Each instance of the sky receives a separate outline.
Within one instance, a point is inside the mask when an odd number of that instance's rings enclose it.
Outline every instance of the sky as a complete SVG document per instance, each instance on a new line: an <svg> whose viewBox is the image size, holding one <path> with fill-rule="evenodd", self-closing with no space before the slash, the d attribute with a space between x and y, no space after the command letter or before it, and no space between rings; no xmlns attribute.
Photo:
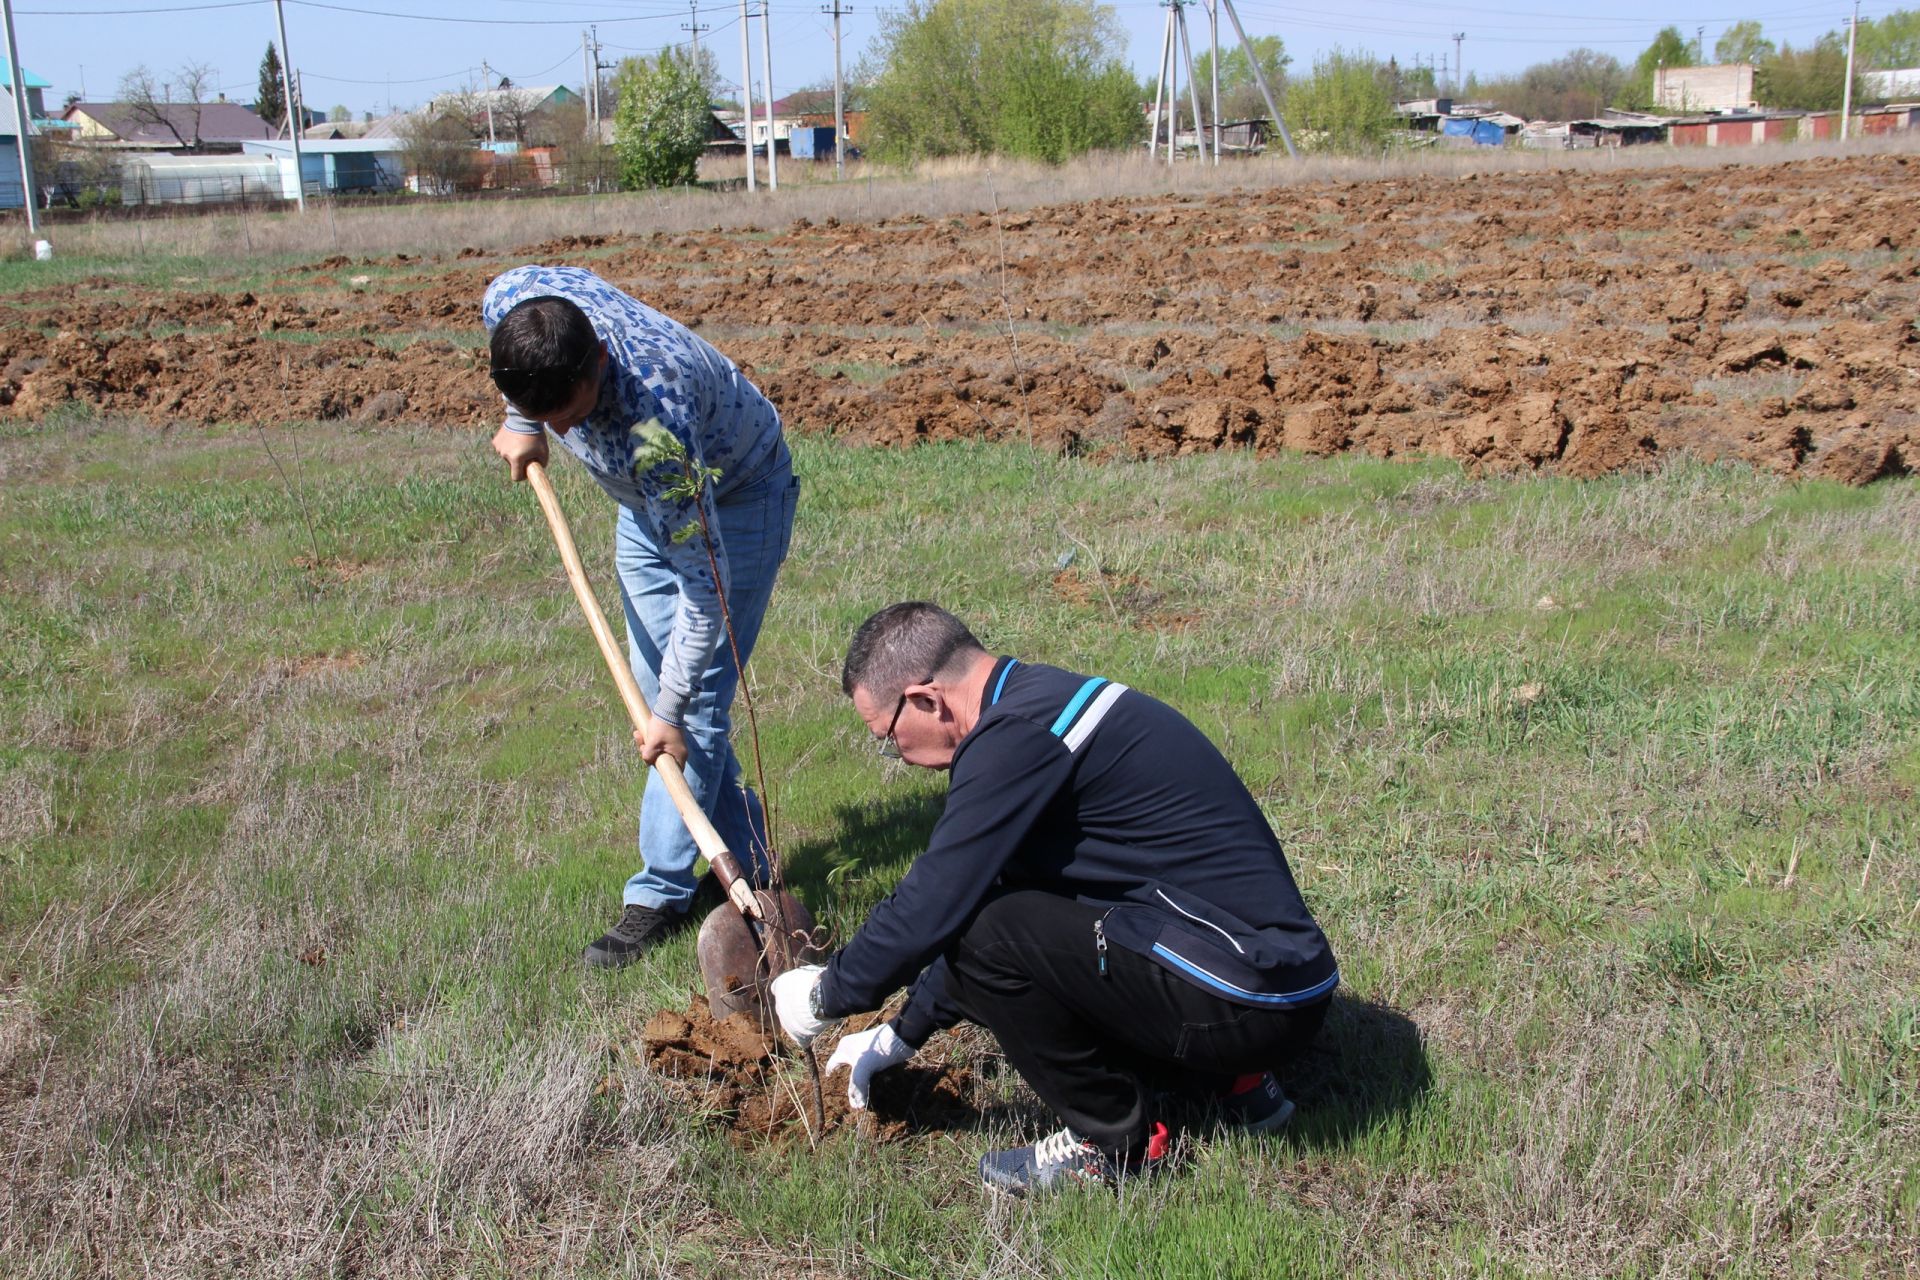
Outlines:
<svg viewBox="0 0 1920 1280"><path fill-rule="evenodd" d="M582 31L596 25L605 61L690 41L695 12L726 80L740 82L739 5L709 0L284 0L288 39L309 107L322 112L343 104L356 116L421 105L436 93L481 82L483 66L524 86L561 83L578 89L584 78ZM1248 35L1281 35L1297 75L1328 50L1363 51L1409 65L1453 66L1456 32L1466 73L1487 80L1586 46L1630 63L1664 25L1677 25L1689 39L1700 29L1707 54L1729 23L1754 18L1776 44L1806 45L1828 30L1843 29L1850 9L1840 0L1794 4L1786 0L1752 0L1760 8L1744 12L1722 0L1693 0L1698 9L1678 11L1673 0L1620 0L1607 6L1554 0L1504 0L1505 7L1440 5L1427 0L1350 0L1338 6L1298 7L1257 0L1234 0ZM137 65L149 67L158 83L187 62L207 63L219 88L238 102L254 99L261 56L277 38L272 0L14 0L15 29L23 66L53 84L45 98L51 111L73 91L93 101L112 100L121 77ZM831 82L833 63L831 0L770 0L774 95ZM1122 0L1111 5L1129 40L1128 61L1143 77L1157 69L1167 10L1154 0ZM886 3L842 5L843 59L849 75L871 41ZM1205 3L1191 3L1185 11L1196 57L1208 47ZM760 94L761 37L758 17L752 23L755 94ZM1862 18L1879 18L1903 5L1883 0L1861 6ZM1232 36L1224 12L1220 22L1223 46Z"/></svg>

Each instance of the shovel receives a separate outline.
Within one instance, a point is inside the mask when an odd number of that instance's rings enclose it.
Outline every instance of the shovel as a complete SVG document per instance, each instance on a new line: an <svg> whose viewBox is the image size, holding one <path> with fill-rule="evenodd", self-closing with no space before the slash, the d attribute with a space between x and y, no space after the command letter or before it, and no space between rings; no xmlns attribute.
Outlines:
<svg viewBox="0 0 1920 1280"><path fill-rule="evenodd" d="M654 764L687 828L727 896L727 904L712 910L703 922L697 940L697 953L712 1015L717 1021L739 1012L751 1013L764 1032L775 1029L766 985L783 971L819 959L822 952L812 942L814 922L806 907L789 891L755 890L693 794L677 761L663 755ZM636 730L643 730L652 717L626 658L617 645L588 580L569 527L543 465L532 461L525 472L548 522L574 592Z"/></svg>

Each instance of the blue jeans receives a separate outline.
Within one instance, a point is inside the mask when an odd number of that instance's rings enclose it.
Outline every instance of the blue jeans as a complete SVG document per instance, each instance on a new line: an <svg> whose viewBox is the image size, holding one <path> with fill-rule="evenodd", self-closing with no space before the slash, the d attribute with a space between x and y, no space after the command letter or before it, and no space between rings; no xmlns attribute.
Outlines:
<svg viewBox="0 0 1920 1280"><path fill-rule="evenodd" d="M759 882L764 880L768 839L761 801L745 784L730 739L732 702L740 678L731 647L724 639L687 708L683 727L688 746L685 779L744 872ZM742 663L749 660L770 600L778 570L789 549L799 487L789 462L784 460L768 476L728 495L718 507L718 535L727 557L726 601ZM631 668L650 707L658 697L658 672L680 592L680 582L628 509L622 507L616 523L616 563L628 631ZM624 903L687 911L695 890L694 866L699 853L657 770L650 770L642 799L637 841L644 868L625 884Z"/></svg>

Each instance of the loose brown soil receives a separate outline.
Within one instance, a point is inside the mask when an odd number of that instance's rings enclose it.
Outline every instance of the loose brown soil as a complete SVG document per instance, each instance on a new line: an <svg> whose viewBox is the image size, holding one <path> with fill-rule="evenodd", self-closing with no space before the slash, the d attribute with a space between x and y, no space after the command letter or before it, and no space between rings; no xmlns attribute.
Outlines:
<svg viewBox="0 0 1920 1280"><path fill-rule="evenodd" d="M993 216L791 225L785 231L567 238L494 259L470 250L307 265L235 294L96 281L21 293L0 304L0 412L33 419L70 400L167 423L344 419L488 428L498 411L477 352L477 302L489 276L524 259L582 263L706 333L751 371L795 428L878 445L982 435L1109 457L1156 457L1224 448L1449 455L1476 469L1547 469L1582 477L1642 466L1675 451L1863 483L1920 463L1920 205L1908 156L1877 156L1699 169L1485 175L1317 184L1199 197L1112 198Z"/></svg>
<svg viewBox="0 0 1920 1280"><path fill-rule="evenodd" d="M688 1111L724 1125L738 1142L784 1144L814 1141L853 1124L870 1139L888 1143L926 1132L977 1127L980 1119L974 1076L967 1068L905 1064L875 1077L866 1111L854 1112L848 1104L846 1072L836 1072L817 1092L800 1058L780 1047L745 1013L714 1021L704 998L696 995L686 1011L660 1010L649 1019L642 1032L642 1054L647 1064L664 1079ZM814 1048L823 1069L836 1040L824 1037ZM870 1017L849 1023L843 1031L864 1030L876 1020Z"/></svg>

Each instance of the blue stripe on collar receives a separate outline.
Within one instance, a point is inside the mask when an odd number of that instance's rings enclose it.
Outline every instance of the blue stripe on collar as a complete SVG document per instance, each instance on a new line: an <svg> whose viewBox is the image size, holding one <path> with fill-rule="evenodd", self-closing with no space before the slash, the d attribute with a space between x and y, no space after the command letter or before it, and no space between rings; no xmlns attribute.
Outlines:
<svg viewBox="0 0 1920 1280"><path fill-rule="evenodd" d="M1012 670L1020 661L1016 658L1009 658L993 690L989 705L995 705L1001 697L1006 681Z"/></svg>

